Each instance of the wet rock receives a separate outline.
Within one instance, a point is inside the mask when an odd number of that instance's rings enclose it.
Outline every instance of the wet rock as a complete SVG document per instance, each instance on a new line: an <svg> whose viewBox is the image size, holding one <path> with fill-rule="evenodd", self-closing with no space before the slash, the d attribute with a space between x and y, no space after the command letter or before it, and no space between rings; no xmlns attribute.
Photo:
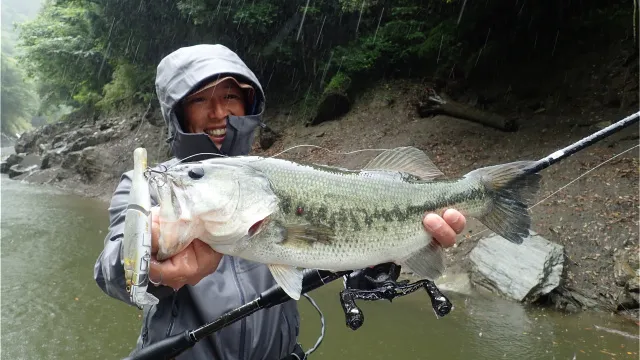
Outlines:
<svg viewBox="0 0 640 360"><path fill-rule="evenodd" d="M265 150L270 148L280 137L280 135L278 134L270 128L268 127L264 127L266 128L260 128L259 133L259 142L261 149Z"/></svg>
<svg viewBox="0 0 640 360"><path fill-rule="evenodd" d="M34 152L37 146L37 141L40 135L37 131L31 131L23 134L17 141L14 147L16 153L29 153Z"/></svg>
<svg viewBox="0 0 640 360"><path fill-rule="evenodd" d="M316 115L311 119L310 125L316 125L326 121L333 120L347 113L351 107L351 103L349 99L346 95L337 93L331 93L323 96L316 110Z"/></svg>
<svg viewBox="0 0 640 360"><path fill-rule="evenodd" d="M626 286L625 286L628 291L633 292L640 292L640 276L636 275L627 281Z"/></svg>
<svg viewBox="0 0 640 360"><path fill-rule="evenodd" d="M81 150L85 148L95 146L107 142L111 139L114 134L114 130L110 128L104 131L94 133L90 136L84 137L77 140L70 146L70 151L76 151Z"/></svg>
<svg viewBox="0 0 640 360"><path fill-rule="evenodd" d="M629 292L625 290L620 290L616 296L617 308L619 310L625 310L638 308L639 303L638 302L637 296L634 296Z"/></svg>
<svg viewBox="0 0 640 360"><path fill-rule="evenodd" d="M331 80L325 89L322 95L309 125L316 125L326 121L335 119L347 113L350 109L352 105L348 95L348 91L351 85L351 79L346 75L340 72L338 72Z"/></svg>
<svg viewBox="0 0 640 360"><path fill-rule="evenodd" d="M81 156L81 151L74 151L66 154L62 163L61 162L61 167L64 169L72 169L78 162Z"/></svg>
<svg viewBox="0 0 640 360"><path fill-rule="evenodd" d="M62 152L60 151L51 150L47 152L46 152L42 160L41 169L45 169L50 168L53 166L57 166L61 165L64 160L64 156Z"/></svg>
<svg viewBox="0 0 640 360"><path fill-rule="evenodd" d="M80 152L80 156L74 167L77 173L81 175L86 182L93 182L103 173L108 173L108 169L110 169L113 163L113 159L106 153L95 147L89 147L84 149Z"/></svg>
<svg viewBox="0 0 640 360"><path fill-rule="evenodd" d="M549 294L548 299L558 310L563 310L569 313L575 313L581 310L602 308L602 304L594 294L586 294L576 289L560 286Z"/></svg>
<svg viewBox="0 0 640 360"><path fill-rule="evenodd" d="M10 168L15 165L21 163L24 159L25 154L17 154L16 153L9 155L9 156L0 166L0 173L8 173Z"/></svg>
<svg viewBox="0 0 640 360"><path fill-rule="evenodd" d="M39 166L37 165L24 166L20 164L15 164L9 168L8 174L9 178L14 178L24 174L29 173L35 170L37 170Z"/></svg>
<svg viewBox="0 0 640 360"><path fill-rule="evenodd" d="M635 272L629 264L629 256L626 251L622 250L614 255L614 278L616 285L621 286L625 286L628 280L633 278L636 274Z"/></svg>
<svg viewBox="0 0 640 360"><path fill-rule="evenodd" d="M564 264L564 247L549 241L531 231L531 236L519 245L510 242L502 237L497 235L480 240L476 247L470 252L471 268L471 280L475 284L506 297L519 301L535 301L541 296L547 294L560 285Z"/></svg>

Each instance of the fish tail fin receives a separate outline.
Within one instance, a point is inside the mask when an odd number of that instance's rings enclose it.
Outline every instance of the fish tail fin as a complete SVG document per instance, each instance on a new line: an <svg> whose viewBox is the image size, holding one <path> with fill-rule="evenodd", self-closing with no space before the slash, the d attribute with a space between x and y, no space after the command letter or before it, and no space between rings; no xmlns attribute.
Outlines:
<svg viewBox="0 0 640 360"><path fill-rule="evenodd" d="M527 169L533 165L536 161L519 161L510 163L481 168L468 173L465 177L479 180L491 201L487 211L477 217L482 223L497 234L514 243L521 244L524 238L529 237L529 230L531 226L531 219L528 209L530 203L539 189L540 185L541 175L537 173L528 173Z"/></svg>

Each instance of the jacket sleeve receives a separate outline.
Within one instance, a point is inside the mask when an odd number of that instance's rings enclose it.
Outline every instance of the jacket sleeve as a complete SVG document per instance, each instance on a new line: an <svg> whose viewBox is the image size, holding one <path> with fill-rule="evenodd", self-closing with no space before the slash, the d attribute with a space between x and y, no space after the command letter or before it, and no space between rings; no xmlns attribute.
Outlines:
<svg viewBox="0 0 640 360"><path fill-rule="evenodd" d="M130 176L132 172L128 172L122 175L119 183L111 199L108 211L109 213L109 223L108 232L104 241L104 247L95 264L94 269L94 278L99 287L107 294L112 297L133 305L126 290L122 253L125 218L128 202L129 194L132 182ZM162 286L155 286L150 283L147 291L160 299L169 295L174 291L170 287ZM152 200L152 205L156 202Z"/></svg>

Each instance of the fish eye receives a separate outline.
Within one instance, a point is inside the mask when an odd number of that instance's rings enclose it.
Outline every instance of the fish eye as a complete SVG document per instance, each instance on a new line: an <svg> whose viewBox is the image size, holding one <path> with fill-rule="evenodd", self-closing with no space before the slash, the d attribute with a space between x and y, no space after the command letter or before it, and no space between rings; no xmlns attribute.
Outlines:
<svg viewBox="0 0 640 360"><path fill-rule="evenodd" d="M188 173L189 177L192 179L196 180L201 178L204 177L204 169L201 167L195 167L197 168L190 169Z"/></svg>

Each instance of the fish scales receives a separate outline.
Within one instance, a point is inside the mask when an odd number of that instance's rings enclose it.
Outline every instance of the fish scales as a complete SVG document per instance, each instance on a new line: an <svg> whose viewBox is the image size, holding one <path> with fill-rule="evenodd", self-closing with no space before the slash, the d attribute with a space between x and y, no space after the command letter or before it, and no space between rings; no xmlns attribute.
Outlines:
<svg viewBox="0 0 640 360"><path fill-rule="evenodd" d="M327 226L335 231L331 242L281 244L273 241L269 247L261 243L267 237L281 237L277 230L273 233L256 236L253 240L256 246L247 245L246 257L256 260L310 267L336 271L348 269L354 266L363 267L404 257L429 243L431 239L425 231L421 221L425 211L433 211L452 206L465 213L478 215L478 209L483 209L486 197L479 186L467 179L436 182L427 182L387 175L373 171L349 171L319 166L304 165L273 159L263 159L247 162L247 165L265 174L270 180L275 193L280 200L281 213L271 218L285 224L306 224ZM262 249L258 254L252 255L258 248Z"/></svg>

